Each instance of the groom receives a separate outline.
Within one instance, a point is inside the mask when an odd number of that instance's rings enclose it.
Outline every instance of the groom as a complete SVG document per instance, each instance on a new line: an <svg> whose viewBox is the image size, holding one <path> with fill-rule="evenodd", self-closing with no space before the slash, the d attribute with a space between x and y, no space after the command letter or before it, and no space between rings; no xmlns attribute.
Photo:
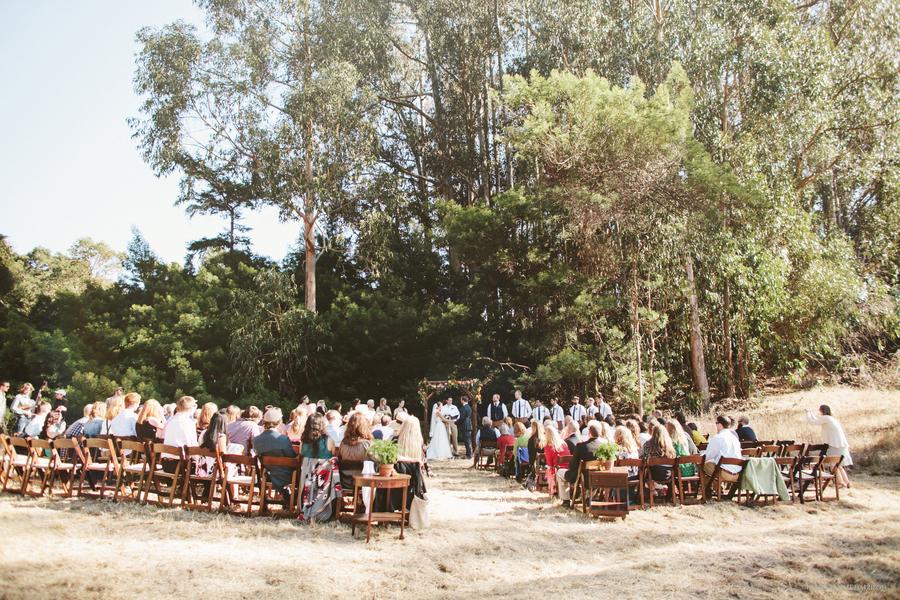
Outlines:
<svg viewBox="0 0 900 600"><path fill-rule="evenodd" d="M453 456L456 457L458 453L458 435L457 422L460 417L459 410L454 406L452 397L448 397L445 401L440 413L444 421L448 431Z"/></svg>

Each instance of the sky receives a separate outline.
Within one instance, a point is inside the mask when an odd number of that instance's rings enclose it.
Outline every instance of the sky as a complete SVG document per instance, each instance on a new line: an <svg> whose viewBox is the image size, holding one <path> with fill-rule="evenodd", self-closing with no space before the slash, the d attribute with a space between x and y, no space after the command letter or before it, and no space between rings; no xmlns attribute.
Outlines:
<svg viewBox="0 0 900 600"><path fill-rule="evenodd" d="M89 237L124 252L136 226L160 258L182 263L189 241L223 232L227 222L215 216L189 218L180 207L173 206L178 194L179 174L158 179L141 156L126 119L139 116L140 99L133 90L134 59L139 48L134 35L142 26L157 27L179 19L202 26L202 13L188 0L0 0L0 221L0 231L17 252L25 253L38 246L63 253L79 238ZM297 239L301 229L299 223L279 223L276 210L268 209L247 216L244 223L253 228L250 234L254 252L280 261Z"/></svg>

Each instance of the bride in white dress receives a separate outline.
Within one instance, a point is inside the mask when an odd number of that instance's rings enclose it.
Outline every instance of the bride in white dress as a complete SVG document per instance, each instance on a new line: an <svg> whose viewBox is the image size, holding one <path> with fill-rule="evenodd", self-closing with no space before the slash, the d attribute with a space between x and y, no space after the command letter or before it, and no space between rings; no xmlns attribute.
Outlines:
<svg viewBox="0 0 900 600"><path fill-rule="evenodd" d="M441 403L438 402L433 406L431 418L430 439L427 449L426 456L428 460L443 460L452 458L452 453L449 441L449 434L440 413Z"/></svg>

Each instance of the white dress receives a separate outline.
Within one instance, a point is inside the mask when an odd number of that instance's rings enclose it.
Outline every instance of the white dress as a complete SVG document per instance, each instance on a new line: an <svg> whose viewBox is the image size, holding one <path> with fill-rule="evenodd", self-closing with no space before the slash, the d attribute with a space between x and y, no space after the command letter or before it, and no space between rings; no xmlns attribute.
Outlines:
<svg viewBox="0 0 900 600"><path fill-rule="evenodd" d="M452 454L447 429L439 418L440 414L439 409L432 412L431 421L430 441L427 448L426 457L429 460L443 460L452 458Z"/></svg>

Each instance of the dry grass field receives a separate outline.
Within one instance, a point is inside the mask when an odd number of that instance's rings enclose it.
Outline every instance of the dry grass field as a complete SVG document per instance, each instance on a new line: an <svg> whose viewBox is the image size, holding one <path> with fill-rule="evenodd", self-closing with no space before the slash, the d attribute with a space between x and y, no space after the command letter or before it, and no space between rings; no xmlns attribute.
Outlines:
<svg viewBox="0 0 900 600"><path fill-rule="evenodd" d="M828 402L845 425L855 454L872 466L852 473L853 488L836 502L744 508L727 503L636 511L624 521L604 522L588 519L496 476L470 470L464 461L438 463L431 481L432 528L398 541L396 528L378 530L370 544L351 538L348 526L332 524L309 527L270 519L249 519L75 499L27 499L0 494L0 598L223 598L490 598L494 597L671 598L900 598L900 481L890 464L872 456L872 447L897 452L898 429L872 433L869 429L898 423L900 393L829 388L769 398L750 414L761 436L817 438L801 419L802 408Z"/></svg>

